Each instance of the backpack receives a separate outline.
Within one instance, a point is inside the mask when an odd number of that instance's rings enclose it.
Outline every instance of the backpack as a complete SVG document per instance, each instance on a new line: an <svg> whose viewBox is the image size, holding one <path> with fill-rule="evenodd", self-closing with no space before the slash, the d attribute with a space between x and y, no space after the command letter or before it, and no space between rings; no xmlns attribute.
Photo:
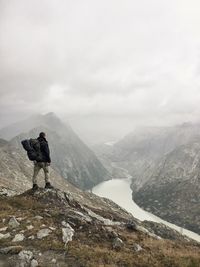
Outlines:
<svg viewBox="0 0 200 267"><path fill-rule="evenodd" d="M42 153L40 147L40 142L36 139L28 139L21 141L21 143L23 147L27 152L27 157L28 155L29 160L33 161L42 162Z"/></svg>

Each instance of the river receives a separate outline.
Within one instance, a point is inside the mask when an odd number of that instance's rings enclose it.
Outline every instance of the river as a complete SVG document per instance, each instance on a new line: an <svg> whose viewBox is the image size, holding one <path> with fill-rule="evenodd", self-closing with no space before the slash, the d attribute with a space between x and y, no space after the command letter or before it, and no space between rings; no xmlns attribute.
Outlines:
<svg viewBox="0 0 200 267"><path fill-rule="evenodd" d="M129 212L136 218L142 221L146 220L164 224L171 228L175 229L176 230L180 233L185 235L199 242L200 242L200 235L197 234L193 232L170 223L144 210L137 205L132 199L132 192L130 187L131 179L129 178L127 179L113 179L99 184L92 189L92 192L97 195L103 197L109 198L110 199L125 209Z"/></svg>

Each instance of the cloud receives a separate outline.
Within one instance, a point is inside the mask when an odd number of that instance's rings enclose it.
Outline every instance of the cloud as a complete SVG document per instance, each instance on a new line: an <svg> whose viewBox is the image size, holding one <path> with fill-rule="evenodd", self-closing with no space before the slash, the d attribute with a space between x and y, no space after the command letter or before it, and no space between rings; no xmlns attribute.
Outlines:
<svg viewBox="0 0 200 267"><path fill-rule="evenodd" d="M139 1L131 0L120 1L108 0L97 1L91 0L81 1L47 0L39 1L12 0L8 1L0 1L0 95L0 120L2 124L35 112L43 112L54 111L63 116L105 116L110 117L125 116L130 117L135 121L163 123L163 118L167 118L165 123L174 123L190 119L196 119L200 113L199 101L200 71L200 50L199 15L200 3L196 0L187 1L181 0L168 1L150 0L143 0Z"/></svg>

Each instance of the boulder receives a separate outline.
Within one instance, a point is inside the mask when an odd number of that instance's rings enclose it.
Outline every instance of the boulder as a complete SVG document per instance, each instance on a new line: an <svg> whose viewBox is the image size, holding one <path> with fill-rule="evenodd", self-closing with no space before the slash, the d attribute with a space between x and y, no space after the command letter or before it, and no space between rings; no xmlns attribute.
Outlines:
<svg viewBox="0 0 200 267"><path fill-rule="evenodd" d="M30 266L31 261L33 258L33 253L30 251L22 250L18 255L20 263L20 265L18 266L23 267Z"/></svg>
<svg viewBox="0 0 200 267"><path fill-rule="evenodd" d="M22 251L23 247L21 246L8 246L10 247L5 247L0 249L0 254L18 254Z"/></svg>
<svg viewBox="0 0 200 267"><path fill-rule="evenodd" d="M29 230L31 230L35 227L33 225L29 225L25 227Z"/></svg>
<svg viewBox="0 0 200 267"><path fill-rule="evenodd" d="M25 237L24 234L16 234L13 240L11 241L14 242L19 242L23 241Z"/></svg>
<svg viewBox="0 0 200 267"><path fill-rule="evenodd" d="M39 266L39 265L37 261L38 260L32 259L31 262L30 267L35 267Z"/></svg>
<svg viewBox="0 0 200 267"><path fill-rule="evenodd" d="M0 241L2 239L6 239L10 237L11 236L10 233L8 233L4 234L0 233Z"/></svg>
<svg viewBox="0 0 200 267"><path fill-rule="evenodd" d="M74 230L68 223L64 222L62 222L62 225L66 227L64 228L62 228L62 239L65 244L65 245L70 241L72 241L72 238L74 234Z"/></svg>
<svg viewBox="0 0 200 267"><path fill-rule="evenodd" d="M50 229L46 228L39 230L37 234L37 238L40 239L41 239L48 236L52 231Z"/></svg>
<svg viewBox="0 0 200 267"><path fill-rule="evenodd" d="M10 228L14 229L15 228L19 227L20 224L15 217L14 215L13 217L10 218L12 219L10 219L8 224Z"/></svg>
<svg viewBox="0 0 200 267"><path fill-rule="evenodd" d="M0 227L0 232L6 231L8 227L2 227L1 229Z"/></svg>
<svg viewBox="0 0 200 267"><path fill-rule="evenodd" d="M119 250L124 246L124 244L122 240L120 238L116 237L113 241L113 244L112 245L114 249Z"/></svg>
<svg viewBox="0 0 200 267"><path fill-rule="evenodd" d="M133 221L130 222L126 224L126 228L133 231L137 230L137 224Z"/></svg>
<svg viewBox="0 0 200 267"><path fill-rule="evenodd" d="M134 245L133 243L133 248L135 252L139 252L139 251L143 250L141 246L139 244L135 243Z"/></svg>

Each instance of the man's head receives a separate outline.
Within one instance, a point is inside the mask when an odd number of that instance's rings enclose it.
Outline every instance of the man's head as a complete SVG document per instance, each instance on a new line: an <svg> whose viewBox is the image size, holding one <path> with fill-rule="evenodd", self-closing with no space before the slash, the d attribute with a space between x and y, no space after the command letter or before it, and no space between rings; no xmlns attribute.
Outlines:
<svg viewBox="0 0 200 267"><path fill-rule="evenodd" d="M46 134L44 132L40 132L39 137L44 138L46 137Z"/></svg>

